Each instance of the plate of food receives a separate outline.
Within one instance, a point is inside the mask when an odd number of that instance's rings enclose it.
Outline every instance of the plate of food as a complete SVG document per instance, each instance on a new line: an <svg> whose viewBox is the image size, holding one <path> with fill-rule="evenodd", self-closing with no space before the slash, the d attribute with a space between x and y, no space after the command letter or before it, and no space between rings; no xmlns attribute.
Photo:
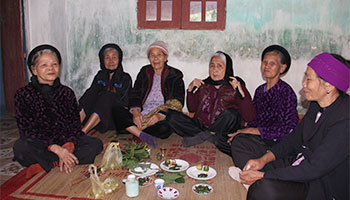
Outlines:
<svg viewBox="0 0 350 200"><path fill-rule="evenodd" d="M155 174L159 171L159 167L156 164L152 163L145 162L141 162L139 166L134 168L135 169L129 169L129 172L137 176L142 177L150 176Z"/></svg>
<svg viewBox="0 0 350 200"><path fill-rule="evenodd" d="M163 170L170 172L179 172L184 171L189 168L189 163L187 161L179 159L167 159L161 163L160 166Z"/></svg>
<svg viewBox="0 0 350 200"><path fill-rule="evenodd" d="M212 192L213 190L213 189L210 185L206 184L197 184L192 187L192 191L197 194L204 195L206 195Z"/></svg>
<svg viewBox="0 0 350 200"><path fill-rule="evenodd" d="M188 168L186 172L189 177L199 180L207 180L211 179L215 177L217 173L216 170L211 167L207 166L209 165L204 165L200 164L199 165Z"/></svg>
<svg viewBox="0 0 350 200"><path fill-rule="evenodd" d="M179 197L179 193L178 190L172 187L165 187L162 189L158 190L158 192L157 193L160 198L165 199L175 199Z"/></svg>
<svg viewBox="0 0 350 200"><path fill-rule="evenodd" d="M139 186L147 186L152 184L153 183L153 179L150 177L137 177L138 183L139 181Z"/></svg>

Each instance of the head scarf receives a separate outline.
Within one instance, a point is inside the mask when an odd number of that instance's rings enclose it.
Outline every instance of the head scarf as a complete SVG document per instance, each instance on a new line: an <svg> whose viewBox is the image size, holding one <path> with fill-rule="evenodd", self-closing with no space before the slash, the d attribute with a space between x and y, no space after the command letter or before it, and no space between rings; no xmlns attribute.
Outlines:
<svg viewBox="0 0 350 200"><path fill-rule="evenodd" d="M31 67L33 64L34 66L34 62L33 58L36 53L40 51L48 49L55 53L59 64L61 64L61 55L57 48L54 47L48 44L42 44L44 45L40 45L31 50L27 59L27 65L32 75L33 73Z"/></svg>
<svg viewBox="0 0 350 200"><path fill-rule="evenodd" d="M286 64L287 66L285 70L281 73L281 75L287 73L289 70L291 63L291 57L289 53L284 47L277 45L271 45L264 49L264 50L261 57L261 61L263 61L265 54L276 50L283 54L284 56L284 61L286 63L283 63L283 60L282 62L281 60L282 64Z"/></svg>
<svg viewBox="0 0 350 200"><path fill-rule="evenodd" d="M35 64L34 63L33 56L38 52L43 50L48 49L54 52L55 53L59 64L61 64L61 57L60 53L56 48L52 46L47 44L43 44L36 47L30 52L27 60L27 64L32 75L30 84L45 97L51 99L56 90L58 89L61 84L60 85L60 81L58 77L54 80L54 82L52 86L47 84L43 84L39 83L37 76L34 75L32 71L31 66Z"/></svg>
<svg viewBox="0 0 350 200"><path fill-rule="evenodd" d="M233 67L233 65L231 57L227 54L221 51L217 51L211 58L210 61L211 61L213 57L217 56L217 54L220 54L225 56L226 60L226 68L225 75L223 80L215 81L210 77L210 74L204 81L206 84L217 85L225 84L228 85L230 80L229 76L234 76Z"/></svg>
<svg viewBox="0 0 350 200"><path fill-rule="evenodd" d="M325 52L318 55L311 60L308 64L319 76L340 90L346 92L349 87L349 83L350 69L344 64L330 54L326 52Z"/></svg>
<svg viewBox="0 0 350 200"><path fill-rule="evenodd" d="M113 43L111 43L104 45L100 50L98 55L99 57L100 63L100 67L103 71L107 71L109 73L117 72L118 74L123 72L122 60L123 58L123 53L121 49L118 45ZM104 61L104 51L109 48L111 48L115 49L118 55L118 64L117 68L113 70L107 69L106 69Z"/></svg>

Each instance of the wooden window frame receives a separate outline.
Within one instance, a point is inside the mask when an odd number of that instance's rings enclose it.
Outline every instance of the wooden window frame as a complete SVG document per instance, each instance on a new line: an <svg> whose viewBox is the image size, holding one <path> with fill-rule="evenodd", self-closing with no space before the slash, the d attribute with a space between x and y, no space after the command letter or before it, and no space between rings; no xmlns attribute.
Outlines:
<svg viewBox="0 0 350 200"><path fill-rule="evenodd" d="M161 8L161 0L153 0L157 2L157 16L155 21L146 21L146 0L138 0L138 8L137 12L138 26L139 29L174 29L197 30L224 30L226 23L226 0L173 0L172 15L172 21L160 21L161 16L161 12L159 8ZM190 22L190 1L198 1L202 2L202 16L201 14L202 20L199 22ZM205 15L206 3L212 1L217 2L217 22L205 22Z"/></svg>

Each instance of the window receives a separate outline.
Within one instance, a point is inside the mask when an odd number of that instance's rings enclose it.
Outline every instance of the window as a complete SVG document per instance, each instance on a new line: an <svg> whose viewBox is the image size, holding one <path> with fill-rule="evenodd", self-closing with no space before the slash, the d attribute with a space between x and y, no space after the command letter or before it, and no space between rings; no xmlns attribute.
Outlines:
<svg viewBox="0 0 350 200"><path fill-rule="evenodd" d="M221 30L225 29L226 11L226 0L138 0L138 28L163 29L221 29Z"/></svg>

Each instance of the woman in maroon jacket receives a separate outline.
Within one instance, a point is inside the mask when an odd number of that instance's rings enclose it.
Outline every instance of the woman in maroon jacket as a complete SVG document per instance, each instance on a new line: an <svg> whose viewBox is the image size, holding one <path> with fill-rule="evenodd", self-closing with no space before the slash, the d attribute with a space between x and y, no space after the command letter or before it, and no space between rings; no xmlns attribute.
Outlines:
<svg viewBox="0 0 350 200"><path fill-rule="evenodd" d="M38 173L44 170L48 173L54 166L59 165L61 171L63 170L67 173L71 173L75 165L93 163L96 155L102 151L102 144L101 140L84 135L81 129L78 104L73 91L68 87L61 84L58 77L61 63L61 57L59 51L54 47L50 45L40 45L31 51L28 58L28 65L32 75L30 83L16 92L15 97L15 108L17 124L19 129L20 138L15 143L13 148L14 152L14 159L27 168L26 173L26 178L29 178Z"/></svg>
<svg viewBox="0 0 350 200"><path fill-rule="evenodd" d="M224 137L228 139L227 134L240 128L241 123L248 122L254 119L255 115L255 111L251 97L242 80L238 77L234 77L231 57L225 53L219 51L211 57L209 65L209 76L206 80L195 79L191 82L187 90L187 105L189 112L196 113L193 119L179 112L172 111L168 113L167 118L171 127L174 129L176 133L183 137L183 143L186 147L202 143L207 140L215 143L218 137Z"/></svg>

